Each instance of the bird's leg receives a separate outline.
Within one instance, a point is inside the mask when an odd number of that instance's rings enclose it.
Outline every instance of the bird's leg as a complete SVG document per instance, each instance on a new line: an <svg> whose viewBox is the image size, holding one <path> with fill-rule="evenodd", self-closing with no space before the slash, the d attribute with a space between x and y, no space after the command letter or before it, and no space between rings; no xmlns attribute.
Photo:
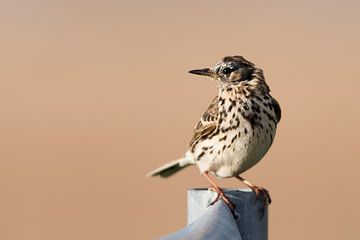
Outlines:
<svg viewBox="0 0 360 240"><path fill-rule="evenodd" d="M269 193L265 188L254 185L245 179L240 176L236 176L237 180L238 179L255 192L256 196L256 201L257 201L260 194L264 197L265 201L263 202L266 204L271 204L271 198Z"/></svg>
<svg viewBox="0 0 360 240"><path fill-rule="evenodd" d="M228 198L224 193L222 189L219 187L217 185L214 181L209 175L208 172L205 172L201 174L210 182L211 186L212 187L208 189L215 191L217 193L217 197L209 204L212 205L218 201L221 198L230 209L233 213L235 210L235 206Z"/></svg>

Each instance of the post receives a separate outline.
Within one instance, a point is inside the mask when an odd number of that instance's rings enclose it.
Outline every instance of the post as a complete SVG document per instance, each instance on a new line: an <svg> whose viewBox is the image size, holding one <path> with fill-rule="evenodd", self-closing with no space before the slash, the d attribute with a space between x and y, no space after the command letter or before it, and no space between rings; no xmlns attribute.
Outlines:
<svg viewBox="0 0 360 240"><path fill-rule="evenodd" d="M262 216L261 211L263 207L263 199L256 200L255 193L249 190L223 189L228 198L236 205L235 218L227 206L223 201L219 201L212 206L208 206L217 194L206 189L190 189L188 192L188 219L187 217L188 226L183 229L176 232L161 239L164 240L193 239L229 239L252 240L268 240L268 213L266 207Z"/></svg>

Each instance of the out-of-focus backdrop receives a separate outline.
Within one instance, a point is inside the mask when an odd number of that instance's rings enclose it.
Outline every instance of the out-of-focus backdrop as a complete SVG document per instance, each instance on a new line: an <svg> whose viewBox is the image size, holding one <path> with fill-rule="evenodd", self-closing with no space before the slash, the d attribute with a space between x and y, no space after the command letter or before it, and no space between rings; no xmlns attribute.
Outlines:
<svg viewBox="0 0 360 240"><path fill-rule="evenodd" d="M208 187L207 182L200 176L196 167L190 168L167 180L145 178L146 173L159 165L182 155L191 136L192 129L216 93L216 84L205 78L188 74L188 70L212 65L226 55L242 55L262 67L273 94L281 104L283 115L274 144L262 162L244 174L247 179L270 190L273 200L270 210L270 239L359 239L359 169L360 165L359 140L360 109L359 105L360 71L359 63L360 51L360 5L358 1L150 1L15 1L5 0L0 3L0 67L0 239L8 240L75 239L152 239L184 227L186 219L186 189L193 187ZM220 185L228 187L244 187L235 179L219 181Z"/></svg>

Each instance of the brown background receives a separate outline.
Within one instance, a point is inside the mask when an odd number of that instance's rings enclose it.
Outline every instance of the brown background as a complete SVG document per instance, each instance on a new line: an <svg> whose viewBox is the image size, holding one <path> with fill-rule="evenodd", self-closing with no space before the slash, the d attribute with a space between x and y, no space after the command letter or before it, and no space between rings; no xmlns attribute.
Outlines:
<svg viewBox="0 0 360 240"><path fill-rule="evenodd" d="M216 84L204 78L186 74L189 69L210 66L226 55L241 54L263 68L272 92L282 106L283 116L274 145L261 163L243 175L253 182L268 187L274 199L270 209L270 239L359 239L360 192L358 174L360 165L359 136L360 109L359 105L360 69L359 64L360 48L359 1L282 1L135 1L4 1L0 2L0 55L0 240L58 239L151 239L179 229L186 224L186 188L208 186L194 166L168 180L144 178L146 173L159 165L182 155L190 138L193 127L216 93ZM220 185L230 187L243 187L237 180L221 180Z"/></svg>

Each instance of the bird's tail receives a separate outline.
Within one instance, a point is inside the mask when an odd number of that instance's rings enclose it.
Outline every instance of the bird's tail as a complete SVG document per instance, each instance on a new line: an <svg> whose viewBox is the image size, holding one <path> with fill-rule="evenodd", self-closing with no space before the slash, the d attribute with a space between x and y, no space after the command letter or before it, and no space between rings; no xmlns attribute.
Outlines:
<svg viewBox="0 0 360 240"><path fill-rule="evenodd" d="M189 160L186 158L182 158L169 162L166 164L162 166L147 174L147 177L151 177L158 176L165 178L170 176L185 168L190 165L194 164L193 161Z"/></svg>

